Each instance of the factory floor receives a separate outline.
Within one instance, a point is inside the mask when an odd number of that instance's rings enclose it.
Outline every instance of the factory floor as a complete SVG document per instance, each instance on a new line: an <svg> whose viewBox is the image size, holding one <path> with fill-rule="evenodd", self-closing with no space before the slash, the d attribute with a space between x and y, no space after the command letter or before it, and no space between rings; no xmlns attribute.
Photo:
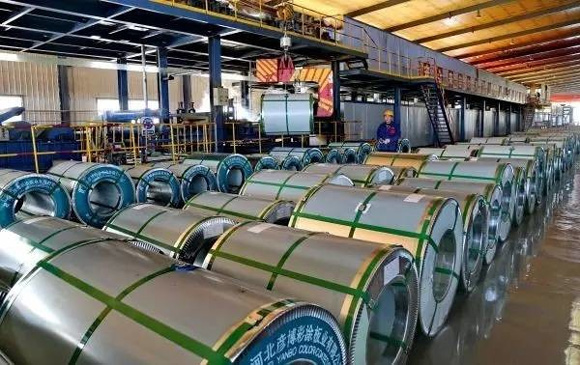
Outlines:
<svg viewBox="0 0 580 365"><path fill-rule="evenodd" d="M550 196L538 211L513 232L497 254L494 262L487 268L475 292L468 296L459 294L451 313L446 328L431 340L419 336L410 355L409 364L571 364L580 364L580 168L574 172L569 172L555 188Z"/></svg>

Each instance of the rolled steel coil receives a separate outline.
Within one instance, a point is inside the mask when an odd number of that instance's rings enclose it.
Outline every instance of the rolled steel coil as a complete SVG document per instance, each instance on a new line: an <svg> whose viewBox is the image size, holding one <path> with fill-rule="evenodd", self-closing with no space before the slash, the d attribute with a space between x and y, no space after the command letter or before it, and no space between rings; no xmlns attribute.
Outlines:
<svg viewBox="0 0 580 365"><path fill-rule="evenodd" d="M268 199L279 199L299 202L308 191L315 186L321 184L330 184L348 186L354 186L354 184L349 178L342 174L319 174L299 172L270 170L264 170L252 175L241 189L240 195L243 195Z"/></svg>
<svg viewBox="0 0 580 365"><path fill-rule="evenodd" d="M508 141L508 145L509 144L528 143L530 139L528 136L513 136L513 135L507 137Z"/></svg>
<svg viewBox="0 0 580 365"><path fill-rule="evenodd" d="M469 143L474 144L495 145L504 145L508 144L509 140L507 137L472 137Z"/></svg>
<svg viewBox="0 0 580 365"><path fill-rule="evenodd" d="M261 105L261 111L263 130L266 135L280 136L283 135L307 135L311 134L314 128L314 99L311 93L299 94L288 94L266 94L262 96Z"/></svg>
<svg viewBox="0 0 580 365"><path fill-rule="evenodd" d="M245 156L238 154L215 153L211 154L195 153L184 160L182 164L189 165L195 165L199 164L207 166L215 174L217 181L217 187L220 192L237 193L248 177L252 174L254 170L251 164Z"/></svg>
<svg viewBox="0 0 580 365"><path fill-rule="evenodd" d="M23 219L0 231L0 239L3 243L0 247L0 287L11 289L24 276L33 269L36 261L47 258L53 252L64 250L71 245L105 239L126 240L123 236L93 228L67 220L44 216ZM29 246L24 247L20 241L23 236Z"/></svg>
<svg viewBox="0 0 580 365"><path fill-rule="evenodd" d="M176 259L190 263L201 263L213 243L224 231L237 223L233 219L221 216L209 216L181 210L147 204L140 204L128 207L114 215L106 224L103 229L107 231L128 237L156 247L156 251Z"/></svg>
<svg viewBox="0 0 580 365"><path fill-rule="evenodd" d="M432 161L424 163L422 167L418 170L418 176L423 177L441 179L464 181L469 181L494 183L500 185L502 189L502 209L501 218L498 227L499 233L499 241L504 242L511 231L512 219L517 201L515 174L514 169L510 164L487 161L467 161L463 162L443 161Z"/></svg>
<svg viewBox="0 0 580 365"><path fill-rule="evenodd" d="M324 156L321 150L317 148L305 148L283 147L274 147L269 154L274 157L279 159L280 161L284 161L287 157L292 156L299 158L303 168L311 163L324 162Z"/></svg>
<svg viewBox="0 0 580 365"><path fill-rule="evenodd" d="M241 284L227 277L150 252L139 249L123 241L106 239L72 244L60 250L52 251L45 257L32 259L32 268L10 292L2 307L0 322L0 350L17 364L65 363L140 364L193 363L255 365L256 358L283 359L280 363L296 362L346 364L346 348L338 325L329 312L316 305L301 302ZM18 253L25 253L36 247L24 235L13 238Z"/></svg>
<svg viewBox="0 0 580 365"><path fill-rule="evenodd" d="M254 172L260 171L266 169L276 170L280 168L280 165L278 160L271 156L263 154L252 154L245 156L251 164Z"/></svg>
<svg viewBox="0 0 580 365"><path fill-rule="evenodd" d="M290 155L281 160L275 157L279 162L280 167L282 170L291 171L300 171L303 169L303 165L300 158L296 156Z"/></svg>
<svg viewBox="0 0 580 365"><path fill-rule="evenodd" d="M180 193L181 199L184 203L197 194L211 190L217 190L217 180L214 173L206 165L193 165L177 164L169 162L159 162L151 165L155 167L166 168L172 172L180 182Z"/></svg>
<svg viewBox="0 0 580 365"><path fill-rule="evenodd" d="M247 221L260 221L282 225L287 225L294 209L295 203L290 201L280 200L271 200L254 197L244 196L218 192L205 192L197 195L187 202L184 209L199 215L218 215L228 217L238 222Z"/></svg>
<svg viewBox="0 0 580 365"><path fill-rule="evenodd" d="M358 163L358 156L356 150L352 148L332 148L326 155L325 160L327 163L338 164L353 164Z"/></svg>
<svg viewBox="0 0 580 365"><path fill-rule="evenodd" d="M540 165L538 160L511 158L476 158L480 161L491 161L499 163L509 163L516 169L522 169L524 183L521 182L520 171L516 171L516 180L519 181L517 190L518 192L518 199L521 199L521 195L524 194L525 203L524 207L527 214L532 214L535 210L538 200L538 195L540 194L542 186L542 182L540 178ZM523 216L519 220L518 226L521 223ZM516 211L519 205L520 204L516 204ZM519 212L514 214L519 216Z"/></svg>
<svg viewBox="0 0 580 365"><path fill-rule="evenodd" d="M338 236L355 238L384 244L400 244L413 254L419 275L420 298L419 315L419 327L428 336L434 336L443 326L450 311L460 278L463 252L463 226L461 214L457 200L416 194L404 194L370 189L329 185L321 185L310 190L306 197L297 205L289 226L316 232L327 232Z"/></svg>
<svg viewBox="0 0 580 365"><path fill-rule="evenodd" d="M264 223L249 222L234 227L218 240L204 262L203 267L215 272L221 273L261 287L315 303L327 309L338 319L349 348L348 356L351 364L404 364L412 344L418 315L418 278L412 255L402 247L383 245L370 242L339 237L322 233L316 233Z"/></svg>
<svg viewBox="0 0 580 365"><path fill-rule="evenodd" d="M533 141L529 144L536 146L541 147L545 153L551 155L552 157L554 171L556 174L556 178L559 179L564 172L572 165L571 159L571 155L567 155L565 146L563 142L541 142Z"/></svg>
<svg viewBox="0 0 580 365"><path fill-rule="evenodd" d="M485 198L488 206L489 216L487 234L488 241L485 251L485 261L488 265L493 261L497 248L497 244L499 237L498 226L501 219L501 211L502 191L500 186L494 183L485 183L456 181L440 180L424 178L407 178L396 181L396 185L418 188L439 189L447 191L456 191L480 195Z"/></svg>
<svg viewBox="0 0 580 365"><path fill-rule="evenodd" d="M461 272L461 282L463 290L469 293L474 290L480 277L488 242L489 210L486 199L482 195L452 190L433 189L396 185L386 185L379 187L379 190L396 192L410 194L421 194L455 199L459 204L461 210L463 222L463 256Z"/></svg>
<svg viewBox="0 0 580 365"><path fill-rule="evenodd" d="M443 160L464 160L468 159L474 155L474 149L463 148L463 146L451 146L451 145L444 148L421 148L417 150L417 153L420 154L434 155Z"/></svg>
<svg viewBox="0 0 580 365"><path fill-rule="evenodd" d="M146 166L134 166L126 165L121 167L129 174L135 185L135 201L138 203L148 203L166 206L178 207L181 203L181 185L179 181L175 176L172 171L166 168Z"/></svg>
<svg viewBox="0 0 580 365"><path fill-rule="evenodd" d="M439 159L434 155L425 155L415 154L399 153L377 152L373 152L367 156L367 158L364 162L364 164L387 166L402 167L411 167L418 170L421 165L426 161L430 161Z"/></svg>
<svg viewBox="0 0 580 365"><path fill-rule="evenodd" d="M404 139L400 139L397 144L397 152L402 153L411 153L411 143L409 139L403 138Z"/></svg>
<svg viewBox="0 0 580 365"><path fill-rule="evenodd" d="M393 178L393 182L399 179L404 178L413 178L417 176L417 172L414 168L410 167L401 167L389 166L388 168L393 172L394 176Z"/></svg>
<svg viewBox="0 0 580 365"><path fill-rule="evenodd" d="M339 165L338 164L326 164L312 164L306 167L302 172L321 174L342 174L349 178L356 186L365 187L370 187L388 184L392 184L394 177L394 173L390 168L382 166L368 165L359 165L345 164Z"/></svg>
<svg viewBox="0 0 580 365"><path fill-rule="evenodd" d="M71 211L71 203L69 195L65 188L49 175L44 175L8 169L0 169L0 227L7 227L18 219L39 215L52 216L62 218L69 218Z"/></svg>
<svg viewBox="0 0 580 365"><path fill-rule="evenodd" d="M0 352L0 364L5 365L13 365L13 363L4 353Z"/></svg>
<svg viewBox="0 0 580 365"><path fill-rule="evenodd" d="M99 228L117 211L135 202L135 187L131 178L124 170L117 166L107 164L73 161L58 163L49 170L48 174L56 178L67 190L71 197L72 207L76 218L82 223Z"/></svg>
<svg viewBox="0 0 580 365"><path fill-rule="evenodd" d="M346 141L342 142L337 142L329 143L328 147L331 148L354 149L357 155L357 162L362 163L366 158L373 150L373 146L369 143L364 141Z"/></svg>

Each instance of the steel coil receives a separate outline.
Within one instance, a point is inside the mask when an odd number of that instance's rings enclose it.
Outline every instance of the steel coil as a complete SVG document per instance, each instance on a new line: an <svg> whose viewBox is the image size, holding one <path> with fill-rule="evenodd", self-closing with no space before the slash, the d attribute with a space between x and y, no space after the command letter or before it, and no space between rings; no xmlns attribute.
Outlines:
<svg viewBox="0 0 580 365"><path fill-rule="evenodd" d="M354 164L358 162L358 156L356 150L352 148L332 148L326 155L325 160L327 163L338 164Z"/></svg>
<svg viewBox="0 0 580 365"><path fill-rule="evenodd" d="M469 143L473 144L494 145L505 145L509 143L509 139L506 137L472 137Z"/></svg>
<svg viewBox="0 0 580 365"><path fill-rule="evenodd" d="M418 171L418 177L423 177L439 179L493 183L500 185L502 189L502 204L500 221L498 224L498 235L501 242L505 241L511 229L515 206L516 206L516 195L515 173L513 168L510 164L481 161L468 161L464 162L444 161L431 161L424 163Z"/></svg>
<svg viewBox="0 0 580 365"><path fill-rule="evenodd" d="M0 239L3 243L0 247L0 287L11 288L24 276L33 269L36 261L47 258L52 252L63 250L74 244L106 239L126 240L122 236L97 229L91 228L81 224L58 218L44 216L24 219L15 223L0 231ZM29 245L24 247L20 241L23 236Z"/></svg>
<svg viewBox="0 0 580 365"><path fill-rule="evenodd" d="M117 166L107 164L73 161L66 161L53 166L47 173L57 179L67 190L71 197L72 207L76 217L82 223L99 228L117 211L135 202L135 189L132 179L124 170Z"/></svg>
<svg viewBox="0 0 580 365"><path fill-rule="evenodd" d="M489 215L487 235L488 240L485 252L485 261L488 265L493 261L497 249L498 235L498 226L501 219L501 211L502 191L500 186L494 183L484 183L440 180L424 178L405 178L396 181L396 185L417 188L439 189L447 191L457 191L481 195L485 198L488 206Z"/></svg>
<svg viewBox="0 0 580 365"><path fill-rule="evenodd" d="M178 207L181 203L181 185L179 181L171 171L166 168L146 166L134 166L126 165L121 167L129 174L135 185L135 201L138 203L148 203L166 206Z"/></svg>
<svg viewBox="0 0 580 365"><path fill-rule="evenodd" d="M253 172L253 168L251 164L245 156L238 154L215 153L211 154L195 153L184 160L182 164L189 165L196 165L200 164L209 167L216 177L218 190L222 192L237 193L246 180Z"/></svg>
<svg viewBox="0 0 580 365"><path fill-rule="evenodd" d="M511 135L507 137L508 141L508 145L509 144L528 143L530 139L528 136L517 136Z"/></svg>
<svg viewBox="0 0 580 365"><path fill-rule="evenodd" d="M276 170L280 168L280 164L279 161L271 156L262 154L252 154L250 155L245 155L245 156L251 164L254 172L260 171L266 169Z"/></svg>
<svg viewBox="0 0 580 365"><path fill-rule="evenodd" d="M321 184L330 184L348 186L354 186L354 184L349 178L342 174L319 174L299 172L268 170L264 170L251 176L241 190L240 195L244 195L254 197L258 197L266 199L281 199L295 202L299 202L308 191L315 186Z"/></svg>
<svg viewBox="0 0 580 365"><path fill-rule="evenodd" d="M438 160L437 156L433 155L427 155L400 153L374 152L369 154L363 164L387 166L402 167L411 167L418 170L421 165L426 161Z"/></svg>
<svg viewBox="0 0 580 365"><path fill-rule="evenodd" d="M193 363L253 365L257 358L288 363L296 362L346 364L346 348L338 325L329 312L316 305L300 302L250 287L219 274L175 261L167 257L139 249L126 242L108 239L72 244L63 249L50 252L48 256L32 260L32 268L11 291L1 309L0 326L0 350L17 364L68 363L139 364ZM18 252L26 252L36 247L23 235L13 239L15 245L19 245ZM327 346L319 344L323 336ZM294 342L288 341L292 332Z"/></svg>
<svg viewBox="0 0 580 365"><path fill-rule="evenodd" d="M404 139L400 139L397 144L397 152L402 153L411 153L411 143L409 139L403 138Z"/></svg>
<svg viewBox="0 0 580 365"><path fill-rule="evenodd" d="M193 165L177 164L170 162L159 162L151 165L155 167L165 168L171 171L180 182L180 193L181 199L184 203L197 194L210 190L217 190L217 180L214 173L210 169L209 167L202 165Z"/></svg>
<svg viewBox="0 0 580 365"><path fill-rule="evenodd" d="M300 171L303 169L303 165L300 158L296 156L292 155L289 155L282 159L275 157L279 162L280 167L282 170L291 171Z"/></svg>
<svg viewBox="0 0 580 365"><path fill-rule="evenodd" d="M389 166L388 168L394 173L393 181L395 181L402 178L413 178L417 176L417 172L414 168L410 167L401 167Z"/></svg>
<svg viewBox="0 0 580 365"><path fill-rule="evenodd" d="M328 164L312 164L306 167L302 172L321 174L342 174L349 178L356 186L365 187L371 187L393 183L394 173L390 168L382 166L368 165L359 165L345 164L339 165L326 163Z"/></svg>
<svg viewBox="0 0 580 365"><path fill-rule="evenodd" d="M367 156L373 151L373 146L369 143L364 141L358 142L360 141L346 141L344 142L337 142L329 143L328 147L332 149L333 148L350 149L354 149L357 155L357 162L362 163L366 160Z"/></svg>
<svg viewBox="0 0 580 365"><path fill-rule="evenodd" d="M103 229L109 232L118 234L155 246L156 250L170 257L190 263L201 263L213 243L224 231L237 223L233 219L221 216L209 216L181 210L147 204L140 204L128 207L115 214L105 225Z"/></svg>
<svg viewBox="0 0 580 365"><path fill-rule="evenodd" d="M321 150L317 148L304 148L282 147L274 147L269 154L274 157L281 161L285 161L289 156L294 156L301 160L300 161L302 166L302 168L312 163L324 162L324 156Z"/></svg>
<svg viewBox="0 0 580 365"><path fill-rule="evenodd" d="M433 189L398 185L387 185L379 187L379 190L396 192L410 194L421 194L455 199L459 204L462 213L463 223L463 257L461 271L461 282L463 290L469 293L474 290L480 277L487 248L488 242L489 210L486 199L482 195L452 190Z"/></svg>
<svg viewBox="0 0 580 365"><path fill-rule="evenodd" d="M282 200L271 200L254 197L244 196L218 192L205 192L197 195L187 202L184 209L199 215L218 215L228 217L238 222L247 221L260 221L282 225L287 225L291 215L295 206L294 202Z"/></svg>
<svg viewBox="0 0 580 365"><path fill-rule="evenodd" d="M54 179L47 175L38 174L6 169L0 169L0 227L7 227L18 219L39 215L53 216L61 218L69 218L71 211L71 203L69 195L65 188Z"/></svg>
<svg viewBox="0 0 580 365"><path fill-rule="evenodd" d="M418 278L412 255L400 246L385 246L370 242L338 237L322 233L316 233L264 223L250 222L234 227L218 240L204 262L203 267L265 288L318 304L327 309L338 319L349 348L350 364L403 364L411 347L416 327L418 310Z"/></svg>
<svg viewBox="0 0 580 365"><path fill-rule="evenodd" d="M288 94L266 94L262 96L261 105L261 121L266 135L282 136L285 135L307 135L311 134L314 128L314 99L311 93L301 94Z"/></svg>
<svg viewBox="0 0 580 365"><path fill-rule="evenodd" d="M530 144L536 146L541 147L546 154L553 156L553 160L554 170L557 176L555 177L559 179L566 169L572 166L572 155L566 153L566 149L563 142L545 142L531 141Z"/></svg>
<svg viewBox="0 0 580 365"><path fill-rule="evenodd" d="M445 322L453 302L460 277L463 252L463 230L461 213L457 201L438 197L432 197L419 194L403 194L370 189L329 185L321 185L309 191L306 197L297 205L291 220L290 226L316 232L327 232L338 236L355 238L385 244L401 244L414 255L419 277L420 288L419 325L422 331L429 336L435 336Z"/></svg>
<svg viewBox="0 0 580 365"><path fill-rule="evenodd" d="M466 160L474 155L474 149L465 148L461 146L450 145L445 148L421 148L417 150L417 154L430 155L434 155L443 160Z"/></svg>

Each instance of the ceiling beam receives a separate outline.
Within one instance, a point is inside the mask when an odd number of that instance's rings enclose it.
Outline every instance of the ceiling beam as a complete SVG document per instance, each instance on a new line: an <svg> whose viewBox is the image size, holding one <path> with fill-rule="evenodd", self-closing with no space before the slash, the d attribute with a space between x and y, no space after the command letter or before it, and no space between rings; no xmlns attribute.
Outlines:
<svg viewBox="0 0 580 365"><path fill-rule="evenodd" d="M572 53L574 54L560 56L541 60L525 62L520 63L511 65L503 66L487 69L487 71L500 74L504 71L520 69L526 69L524 68L540 65L548 65L552 63L557 62L573 60L578 60L580 57L580 53Z"/></svg>
<svg viewBox="0 0 580 365"><path fill-rule="evenodd" d="M518 79L510 79L515 82L523 83L534 80L546 80L554 78L559 76L579 74L580 68L576 67L577 68L568 69L549 73L533 75L526 76Z"/></svg>
<svg viewBox="0 0 580 365"><path fill-rule="evenodd" d="M580 66L577 62L574 63L567 66L559 67L551 67L549 68L547 67L541 70L525 72L525 73L515 75L511 76L504 76L507 78L513 81L530 76L548 74L558 72L565 70L567 70L574 69Z"/></svg>
<svg viewBox="0 0 580 365"><path fill-rule="evenodd" d="M571 60L552 63L548 65L539 65L515 70L500 72L495 73L503 77L507 77L516 75L524 73L528 73L540 70L544 70L550 67L557 67L577 65L579 60L573 59Z"/></svg>
<svg viewBox="0 0 580 365"><path fill-rule="evenodd" d="M452 31L414 40L412 41L419 43L426 43L459 35L468 33L472 33L483 30L513 23L526 20L544 16L554 13L575 9L580 7L580 3L576 1L574 2L555 7L532 12L524 12L523 14L495 21L466 28L457 29Z"/></svg>
<svg viewBox="0 0 580 365"><path fill-rule="evenodd" d="M33 8L25 8L21 10L12 14L9 18L2 22L0 25L5 26L9 25L9 24L23 16L35 9Z"/></svg>
<svg viewBox="0 0 580 365"><path fill-rule="evenodd" d="M524 56L516 57L500 61L490 62L483 64L478 65L478 67L488 70L494 69L503 66L517 65L523 63L531 61L536 61L550 59L560 56L564 56L580 52L580 45L569 47L562 49L557 49L543 52L539 53L534 56Z"/></svg>
<svg viewBox="0 0 580 365"><path fill-rule="evenodd" d="M515 1L516 0L492 0L484 3L479 4L470 6L444 13L443 13L409 22L386 28L383 30L390 32L395 32L406 29L438 21L468 13L472 12L476 12L487 8L501 5Z"/></svg>
<svg viewBox="0 0 580 365"><path fill-rule="evenodd" d="M580 76L576 75L560 75L562 76L557 76L553 78L549 79L545 79L537 80L526 81L525 84L535 84L542 83L550 85L554 83L563 82L563 83L568 82L571 80L575 80L580 79Z"/></svg>
<svg viewBox="0 0 580 365"><path fill-rule="evenodd" d="M351 17L358 17L370 13L389 8L390 7L411 1L409 0L391 0L389 1L384 1L377 4L347 13L346 16Z"/></svg>
<svg viewBox="0 0 580 365"><path fill-rule="evenodd" d="M475 41L464 43L451 46L434 49L436 51L443 52L475 46L494 42L518 37L525 36L537 33L545 32L578 24L580 21L580 17L578 17L573 19L562 22L536 28L528 29L523 31L512 33L505 33L499 36L489 38L481 39Z"/></svg>

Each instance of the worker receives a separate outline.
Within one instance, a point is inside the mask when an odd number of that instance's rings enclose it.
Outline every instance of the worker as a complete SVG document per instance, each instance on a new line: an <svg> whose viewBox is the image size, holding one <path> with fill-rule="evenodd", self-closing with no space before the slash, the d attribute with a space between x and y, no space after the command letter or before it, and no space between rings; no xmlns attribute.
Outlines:
<svg viewBox="0 0 580 365"><path fill-rule="evenodd" d="M398 147L398 142L400 138L400 129L398 125L394 122L394 114L392 110L385 110L384 115L384 123L381 123L377 129L377 150L380 151L392 152L396 152Z"/></svg>

